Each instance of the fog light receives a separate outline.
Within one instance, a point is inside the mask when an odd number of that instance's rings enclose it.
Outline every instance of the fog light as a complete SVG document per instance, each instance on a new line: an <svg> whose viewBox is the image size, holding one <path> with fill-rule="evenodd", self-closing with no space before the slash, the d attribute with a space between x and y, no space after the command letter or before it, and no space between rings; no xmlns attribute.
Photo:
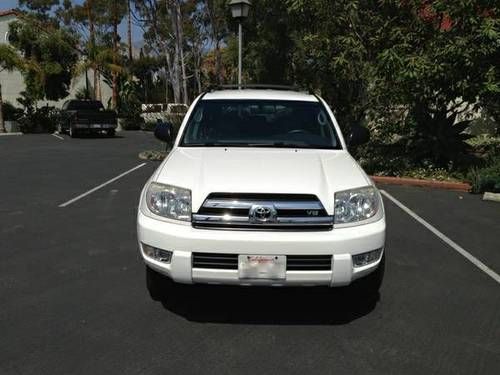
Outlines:
<svg viewBox="0 0 500 375"><path fill-rule="evenodd" d="M361 267L377 261L379 259L382 252L382 249L379 249L371 251L360 254L354 255L352 257L354 267Z"/></svg>
<svg viewBox="0 0 500 375"><path fill-rule="evenodd" d="M160 249L144 244L142 244L143 251L146 256L160 262L171 263L172 251L168 251L166 250Z"/></svg>

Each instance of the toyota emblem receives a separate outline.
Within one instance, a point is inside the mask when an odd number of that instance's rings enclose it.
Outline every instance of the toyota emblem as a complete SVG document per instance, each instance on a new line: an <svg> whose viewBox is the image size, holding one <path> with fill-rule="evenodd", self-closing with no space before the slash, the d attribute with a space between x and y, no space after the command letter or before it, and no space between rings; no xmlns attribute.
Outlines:
<svg viewBox="0 0 500 375"><path fill-rule="evenodd" d="M253 205L250 209L249 214L249 218L251 222L256 223L263 223L276 222L277 218L277 211L273 205Z"/></svg>

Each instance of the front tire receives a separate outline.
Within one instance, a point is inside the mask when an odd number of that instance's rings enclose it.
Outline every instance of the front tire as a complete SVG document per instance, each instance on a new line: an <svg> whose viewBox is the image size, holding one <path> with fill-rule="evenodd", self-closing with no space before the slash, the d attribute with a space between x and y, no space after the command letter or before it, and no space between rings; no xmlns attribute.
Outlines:
<svg viewBox="0 0 500 375"><path fill-rule="evenodd" d="M160 301L165 300L168 295L172 290L174 286L174 282L170 279L147 266L146 267L146 285L151 298L155 301Z"/></svg>
<svg viewBox="0 0 500 375"><path fill-rule="evenodd" d="M60 122L57 126L57 131L59 134L63 134L66 132L63 129L62 125Z"/></svg>
<svg viewBox="0 0 500 375"><path fill-rule="evenodd" d="M115 135L115 129L110 129L108 130L107 131L107 136L110 137L114 137Z"/></svg>
<svg viewBox="0 0 500 375"><path fill-rule="evenodd" d="M74 126L70 126L69 129L69 134L71 138L76 138L78 135L77 131L72 127Z"/></svg>
<svg viewBox="0 0 500 375"><path fill-rule="evenodd" d="M385 270L385 250L381 259L377 269L368 275L360 279L355 281L352 286L357 294L365 298L375 298L378 296L380 287L381 287L383 281Z"/></svg>

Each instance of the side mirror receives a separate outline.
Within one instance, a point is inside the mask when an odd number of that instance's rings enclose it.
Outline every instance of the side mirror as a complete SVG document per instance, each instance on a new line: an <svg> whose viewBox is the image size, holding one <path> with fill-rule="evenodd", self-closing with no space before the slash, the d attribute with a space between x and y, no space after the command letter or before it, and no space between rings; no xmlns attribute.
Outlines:
<svg viewBox="0 0 500 375"><path fill-rule="evenodd" d="M351 132L348 139L348 144L350 147L354 147L367 143L370 138L369 130L364 127L357 125L351 127Z"/></svg>
<svg viewBox="0 0 500 375"><path fill-rule="evenodd" d="M162 141L167 143L171 143L173 139L173 127L171 123L160 123L156 125L154 132L155 137Z"/></svg>

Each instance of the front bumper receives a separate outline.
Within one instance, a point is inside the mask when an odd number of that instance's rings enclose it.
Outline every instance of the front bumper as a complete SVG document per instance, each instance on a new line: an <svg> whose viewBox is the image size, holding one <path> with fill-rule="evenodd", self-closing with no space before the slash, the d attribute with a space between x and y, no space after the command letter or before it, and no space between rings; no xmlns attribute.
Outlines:
<svg viewBox="0 0 500 375"><path fill-rule="evenodd" d="M138 239L142 257L148 266L178 282L187 284L196 283L227 284L239 285L306 286L318 285L339 286L348 285L354 280L369 274L377 268L380 260L363 267L353 267L351 256L384 247L385 239L385 219L359 226L346 228L335 228L331 231L311 232L263 231L243 231L196 229L188 223L173 223L154 219L145 215L139 210L137 220ZM239 280L237 270L192 268L192 252L264 255L332 255L332 268L327 271L286 271L286 280ZM173 252L170 264L161 262L145 256L141 243Z"/></svg>
<svg viewBox="0 0 500 375"><path fill-rule="evenodd" d="M103 130L117 129L117 124L105 123L98 123L94 124L82 123L77 123L73 126L77 129L80 130L94 131Z"/></svg>

